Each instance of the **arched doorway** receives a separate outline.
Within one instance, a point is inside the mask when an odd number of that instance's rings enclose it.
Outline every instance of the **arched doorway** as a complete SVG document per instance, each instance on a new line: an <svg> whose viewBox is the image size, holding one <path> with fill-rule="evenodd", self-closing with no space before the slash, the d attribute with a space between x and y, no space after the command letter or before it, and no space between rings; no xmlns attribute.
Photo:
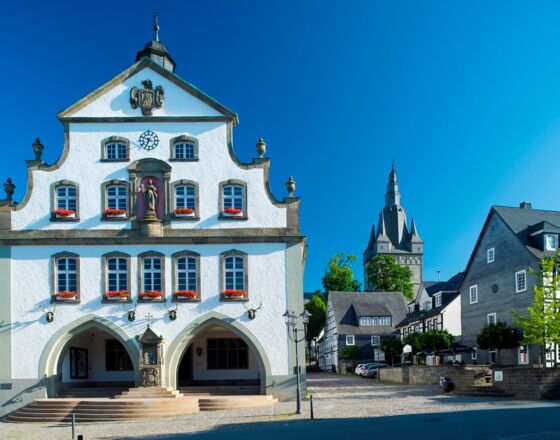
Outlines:
<svg viewBox="0 0 560 440"><path fill-rule="evenodd" d="M236 387L242 390L255 390L254 393L266 394L267 388L267 381L270 377L270 366L265 352L259 341L238 321L220 314L212 312L191 323L174 341L169 347L167 361L167 369L168 385L178 388L189 387Z"/></svg>
<svg viewBox="0 0 560 440"><path fill-rule="evenodd" d="M61 395L100 396L114 394L121 389L134 386L137 382L138 360L138 350L132 340L115 324L103 318L93 315L89 315L67 325L55 333L45 348L39 365L39 376L46 379L47 397L53 397Z"/></svg>

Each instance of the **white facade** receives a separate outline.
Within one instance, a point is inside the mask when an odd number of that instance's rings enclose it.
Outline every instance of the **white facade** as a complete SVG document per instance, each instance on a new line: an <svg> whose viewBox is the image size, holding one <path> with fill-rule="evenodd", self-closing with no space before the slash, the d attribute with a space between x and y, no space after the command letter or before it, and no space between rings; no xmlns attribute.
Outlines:
<svg viewBox="0 0 560 440"><path fill-rule="evenodd" d="M8 198L0 204L0 275L7 277L0 290L2 320L9 323L9 331L0 334L0 382L7 384L0 398L7 402L20 392L24 400L60 388L61 384L75 382L69 376L68 345L91 346L89 383L132 378L138 384L138 338L148 326L164 339L161 385L176 386L178 368L187 346L196 345L203 352L205 334L226 335L244 340L250 348L248 367L242 371L205 369L206 352L193 359L193 380L223 380L260 378L261 392L287 398L294 394L293 344L289 340L282 315L287 309L300 313L303 305L304 238L300 234L298 216L299 198L292 195L278 202L268 188L269 160L261 158L242 165L233 154L232 132L237 116L150 59L143 59L59 115L66 131L63 156L53 165L30 160L27 196L15 207ZM133 373L104 373L98 353L102 346L88 341L88 328L105 338L116 338L124 345L134 364ZM178 251L197 254L197 300L176 302L177 270L173 257ZM105 255L116 251L127 257L128 298L121 303L108 301ZM144 291L141 254L154 251L161 257L164 301L142 301L140 295ZM73 253L78 262L78 300L65 301L56 296L59 271L55 258L59 253ZM141 88L146 79L165 90L165 103L148 117L130 105L131 87ZM229 282L225 275L224 252L245 257L243 300L231 300L223 293ZM197 194L196 219L176 217L174 183L184 179L196 184ZM156 211L155 231L143 229L149 215L141 216L140 205L148 210L139 182L153 176L159 183L158 200L163 199L163 208ZM106 218L107 198L104 183L119 180L127 186L127 211L125 219ZM58 184L74 185L77 193L76 219L62 221L54 215ZM244 191L243 218L224 218L223 182L239 182ZM182 136L195 140L199 152L195 161L173 161L173 139ZM107 161L102 152L105 140L116 137L129 143L128 160ZM159 145L148 152L138 140L148 130L157 134ZM128 321L126 313L136 307L136 320ZM246 310L259 308L254 319L250 319ZM47 311L55 312L52 322L46 320ZM169 311L176 308L176 319L171 321Z"/></svg>

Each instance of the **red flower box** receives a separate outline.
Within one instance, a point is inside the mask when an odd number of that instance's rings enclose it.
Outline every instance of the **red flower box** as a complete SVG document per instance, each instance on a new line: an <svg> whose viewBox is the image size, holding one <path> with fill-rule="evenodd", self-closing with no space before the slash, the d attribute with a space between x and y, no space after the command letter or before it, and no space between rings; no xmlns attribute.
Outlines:
<svg viewBox="0 0 560 440"><path fill-rule="evenodd" d="M151 291L142 292L140 293L140 297L143 299L158 299L163 297L163 293L161 291L153 290L149 290Z"/></svg>
<svg viewBox="0 0 560 440"><path fill-rule="evenodd" d="M196 291L190 290L180 290L174 293L174 294L176 298L180 298L182 297L192 299L197 298L198 295Z"/></svg>
<svg viewBox="0 0 560 440"><path fill-rule="evenodd" d="M233 216L238 216L242 215L242 210L237 208L233 208L232 207L228 208L225 208L223 212L228 215Z"/></svg>
<svg viewBox="0 0 560 440"><path fill-rule="evenodd" d="M77 292L73 292L65 290L66 291L58 292L55 294L56 298L61 299L75 299L77 296Z"/></svg>
<svg viewBox="0 0 560 440"><path fill-rule="evenodd" d="M75 211L73 210L59 208L54 211L55 216L57 217L64 218L70 218L75 217Z"/></svg>
<svg viewBox="0 0 560 440"><path fill-rule="evenodd" d="M126 209L112 208L106 208L104 212L106 216L115 217L121 217L126 216L127 212Z"/></svg>
<svg viewBox="0 0 560 440"><path fill-rule="evenodd" d="M190 215L194 214L194 210L191 208L177 208L175 211L176 214L181 215Z"/></svg>
<svg viewBox="0 0 560 440"><path fill-rule="evenodd" d="M106 293L106 297L109 299L127 299L128 297L128 291L126 290L120 290L118 291L107 291Z"/></svg>
<svg viewBox="0 0 560 440"><path fill-rule="evenodd" d="M242 297L246 295L246 291L245 290L237 289L227 289L224 291L224 295L227 297Z"/></svg>

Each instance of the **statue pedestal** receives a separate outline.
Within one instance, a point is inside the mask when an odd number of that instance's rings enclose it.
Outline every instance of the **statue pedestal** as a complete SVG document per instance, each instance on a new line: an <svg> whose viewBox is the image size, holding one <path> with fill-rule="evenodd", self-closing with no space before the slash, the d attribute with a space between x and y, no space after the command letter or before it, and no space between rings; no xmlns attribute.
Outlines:
<svg viewBox="0 0 560 440"><path fill-rule="evenodd" d="M151 216L147 214L144 219L140 221L140 235L147 237L163 237L163 227L161 222L155 215Z"/></svg>

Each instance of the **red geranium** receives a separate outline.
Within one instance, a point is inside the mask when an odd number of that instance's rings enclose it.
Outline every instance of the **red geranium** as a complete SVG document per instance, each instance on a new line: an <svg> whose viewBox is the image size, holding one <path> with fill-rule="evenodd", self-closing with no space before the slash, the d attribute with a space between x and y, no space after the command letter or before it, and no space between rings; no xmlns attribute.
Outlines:
<svg viewBox="0 0 560 440"><path fill-rule="evenodd" d="M54 211L55 215L63 217L68 217L75 214L75 212L76 211L67 209L59 208Z"/></svg>
<svg viewBox="0 0 560 440"><path fill-rule="evenodd" d="M177 208L175 211L176 214L193 214L194 212L195 211L191 208Z"/></svg>
<svg viewBox="0 0 560 440"><path fill-rule="evenodd" d="M224 213L235 215L243 213L242 212L242 210L237 208L235 208L229 207L231 208L226 208L224 209Z"/></svg>
<svg viewBox="0 0 560 440"><path fill-rule="evenodd" d="M246 292L245 290L237 289L227 289L224 291L224 295L226 296L233 297L240 297L245 296Z"/></svg>
<svg viewBox="0 0 560 440"><path fill-rule="evenodd" d="M106 292L106 296L109 298L127 298L128 296L128 291L126 290L120 290L118 291L108 291Z"/></svg>
<svg viewBox="0 0 560 440"><path fill-rule="evenodd" d="M163 297L163 293L161 291L153 290L149 290L151 291L142 292L140 293L140 297L143 298L150 298L154 299L155 298L159 298Z"/></svg>
<svg viewBox="0 0 560 440"><path fill-rule="evenodd" d="M108 208L104 210L106 216L107 215L122 215L127 213L126 209L112 208Z"/></svg>
<svg viewBox="0 0 560 440"><path fill-rule="evenodd" d="M77 297L77 292L73 292L65 290L66 291L58 292L56 293L56 297L61 298L73 298Z"/></svg>
<svg viewBox="0 0 560 440"><path fill-rule="evenodd" d="M180 290L176 292L175 291L175 296L178 297L196 298L197 296L197 292L192 290Z"/></svg>

